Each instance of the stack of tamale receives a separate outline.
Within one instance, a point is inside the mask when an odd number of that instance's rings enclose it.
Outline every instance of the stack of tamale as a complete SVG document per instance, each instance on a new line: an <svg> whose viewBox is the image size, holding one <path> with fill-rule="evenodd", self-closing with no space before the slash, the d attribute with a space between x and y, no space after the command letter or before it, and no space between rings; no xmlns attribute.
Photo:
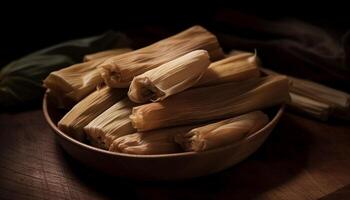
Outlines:
<svg viewBox="0 0 350 200"><path fill-rule="evenodd" d="M140 49L132 51L128 49L118 49L101 52L86 56L84 62L50 74L46 79L44 83L52 97L58 102L58 106L68 108L75 103L74 107L58 122L59 129L81 142L87 142L93 146L111 151L132 154L159 154L176 153L186 151L205 151L236 143L263 128L268 122L269 118L262 110L266 108L287 102L290 98L289 93L289 81L286 76L278 75L261 76L259 68L258 59L255 53L243 52L225 57L216 37L201 26L194 26L180 33Z"/></svg>

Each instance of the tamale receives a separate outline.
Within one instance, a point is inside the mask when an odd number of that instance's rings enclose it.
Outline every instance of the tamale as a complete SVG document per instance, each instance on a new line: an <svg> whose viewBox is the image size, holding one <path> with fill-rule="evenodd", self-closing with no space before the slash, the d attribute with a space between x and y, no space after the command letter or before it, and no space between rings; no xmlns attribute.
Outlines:
<svg viewBox="0 0 350 200"><path fill-rule="evenodd" d="M65 108L70 107L83 98L95 89L97 85L103 82L96 68L97 65L103 62L103 60L94 60L93 61L76 64L66 68L56 71L50 73L48 77L44 81L44 86L51 91L50 95L57 101L57 106L61 108Z"/></svg>
<svg viewBox="0 0 350 200"><path fill-rule="evenodd" d="M246 80L251 78L255 78L260 76L258 60L256 54L246 52L238 53L221 60L215 62L210 65L208 69L198 82L197 82L195 86L202 86L213 85L227 82L236 81L241 81Z"/></svg>
<svg viewBox="0 0 350 200"><path fill-rule="evenodd" d="M293 83L290 89L291 92L307 97L312 98L310 99L320 100L333 106L334 107L341 108L345 108L345 109L350 107L350 95L346 93L314 82L289 76L289 78L292 82Z"/></svg>
<svg viewBox="0 0 350 200"><path fill-rule="evenodd" d="M126 153L131 154L140 154L144 155L157 154L164 154L181 152L182 151L180 147L174 140L174 136L179 134L183 134L187 132L193 128L193 126L182 126L180 127L168 128L164 129L160 129L147 132L138 132L120 137L113 141L112 145L110 147L110 151Z"/></svg>
<svg viewBox="0 0 350 200"><path fill-rule="evenodd" d="M85 137L85 132L84 134L83 127L84 127L100 114L106 110L111 106L126 96L126 90L122 89L113 89L106 87L98 90L92 93L86 97L74 106L58 123L58 128L65 133L76 139L80 141L84 141Z"/></svg>
<svg viewBox="0 0 350 200"><path fill-rule="evenodd" d="M130 117L134 127L139 131L145 131L170 126L190 124L211 120L220 119L236 116L248 112L283 103L289 99L289 86L288 79L284 76L267 76L240 82L235 82L206 87L202 87L188 90L170 97L160 102L155 102L139 106L134 108Z"/></svg>
<svg viewBox="0 0 350 200"><path fill-rule="evenodd" d="M85 61L83 62L87 62L89 61L98 59L103 58L109 57L117 55L128 52L132 51L132 49L128 48L116 48L118 49L114 49L102 51L96 53L85 55L83 60Z"/></svg>
<svg viewBox="0 0 350 200"><path fill-rule="evenodd" d="M87 62L79 63L63 69L56 71L50 73L43 82L44 82L44 86L50 90L48 94L55 102L57 107L62 108L69 108L95 90L97 86L104 82L98 71L95 67L103 62L103 61L111 56L101 58L92 60Z"/></svg>
<svg viewBox="0 0 350 200"><path fill-rule="evenodd" d="M170 37L157 42L149 46L127 53L110 58L98 66L101 74L106 84L110 87L120 87L118 88L128 87L134 77L159 66L192 51L202 49L208 51L211 61L214 61L223 58L223 52L217 40L216 36L212 34L202 27L200 26L194 26L182 32Z"/></svg>
<svg viewBox="0 0 350 200"><path fill-rule="evenodd" d="M288 107L299 112L307 114L314 117L322 120L326 120L331 117L339 118L349 120L350 118L350 94L328 87L324 85L307 80L288 76L291 83L290 90L291 100L288 104ZM263 71L268 74L278 74L278 73L268 69L262 68Z"/></svg>
<svg viewBox="0 0 350 200"><path fill-rule="evenodd" d="M299 112L301 112L309 115L322 120L326 120L330 117L329 116L332 111L331 105L324 103L320 101L317 101L308 97L291 92L290 91L291 101L287 103L288 107L293 109Z"/></svg>
<svg viewBox="0 0 350 200"><path fill-rule="evenodd" d="M260 111L254 111L249 113L245 114L232 118L223 120L218 122L195 128L184 134L179 134L175 136L175 141L180 144L185 151L203 151L223 146L234 143L255 132L259 130L263 127L268 123L268 116Z"/></svg>
<svg viewBox="0 0 350 200"><path fill-rule="evenodd" d="M108 149L111 144L115 139L124 135L129 134L136 132L136 130L132 127L131 122L129 115L131 114L132 108L135 104L128 99L129 98L124 98L124 99L116 103L101 114L93 120L86 126L84 128L84 132L86 133L87 137L91 143L96 145L96 146L104 149Z"/></svg>
<svg viewBox="0 0 350 200"><path fill-rule="evenodd" d="M208 53L204 50L195 50L160 66L135 77L132 81L129 90L128 95L131 100L137 103L143 103L151 100L154 101L159 101L164 99L171 95L178 93L196 84L201 77L206 72L210 62Z"/></svg>

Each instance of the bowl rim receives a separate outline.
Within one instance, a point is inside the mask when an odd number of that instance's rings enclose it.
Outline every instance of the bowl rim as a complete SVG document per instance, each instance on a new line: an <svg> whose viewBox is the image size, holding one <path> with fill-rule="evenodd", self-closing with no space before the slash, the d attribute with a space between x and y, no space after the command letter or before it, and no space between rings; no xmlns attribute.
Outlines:
<svg viewBox="0 0 350 200"><path fill-rule="evenodd" d="M182 157L187 156L202 155L212 153L218 151L222 151L226 149L231 148L235 146L239 146L242 143L250 140L262 133L277 121L281 117L283 113L285 108L285 104L280 105L279 109L272 119L262 128L249 136L238 142L209 150L201 152L186 152L166 154L141 155L123 153L117 152L113 152L95 147L81 142L69 136L60 130L58 128L52 120L49 114L47 100L48 102L47 93L45 93L43 100L43 104L42 106L44 117L50 127L54 130L55 134L59 136L68 142L72 143L82 148L111 156L117 156L133 158L147 158Z"/></svg>

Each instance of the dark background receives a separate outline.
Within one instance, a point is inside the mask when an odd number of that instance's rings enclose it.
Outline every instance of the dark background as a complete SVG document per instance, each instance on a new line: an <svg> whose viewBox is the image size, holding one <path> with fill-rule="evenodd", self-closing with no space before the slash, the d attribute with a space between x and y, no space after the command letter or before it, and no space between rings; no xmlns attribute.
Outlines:
<svg viewBox="0 0 350 200"><path fill-rule="evenodd" d="M0 66L4 65L10 61L31 52L66 40L99 34L110 29L119 30L128 34L134 41L134 46L138 47L157 40L168 35L173 34L194 24L201 24L213 32L225 30L217 24L217 16L224 12L238 12L269 19L296 18L326 28L330 31L341 36L350 24L350 15L345 4L339 4L335 2L319 3L315 4L304 2L292 1L255 3L250 1L243 5L239 5L234 1L227 2L219 1L212 1L205 3L200 1L191 3L183 1L162 1L152 4L148 2L141 3L137 1L126 2L116 1L110 3L98 1L88 1L80 3L64 2L65 1L51 2L13 2L0 5L0 20L1 24L0 39Z"/></svg>
<svg viewBox="0 0 350 200"><path fill-rule="evenodd" d="M44 121L41 110L17 113L1 114L0 119L2 140L0 155L3 178L0 179L0 195L14 199L42 197L55 199L59 197L72 198L113 199L125 195L129 198L137 196L141 199L213 199L217 197L221 199L244 199L253 198L267 192L275 199L293 197L298 195L309 199L329 195L323 199L348 199L349 195L349 128L348 124L327 124L289 113L285 114L268 140L255 155L237 166L216 175L184 182L166 183L146 183L130 184L118 179L101 177L91 173L68 157L56 143L47 125ZM350 16L347 5L328 0L324 5L320 3L289 1L256 3L249 1L249 5L236 5L236 0L230 3L213 1L203 6L202 2L189 6L188 2L166 1L160 3L164 8L153 7L147 0L147 7L134 0L127 5L116 0L113 4L98 1L77 4L62 2L36 3L32 1L27 3L14 1L11 5L0 3L0 67L12 60L42 48L67 40L99 34L111 29L123 31L134 41L134 47L142 46L166 36L176 33L194 24L201 24L215 33L229 31L217 20L225 13L242 13L272 20L287 18L295 18L322 27L341 41L342 36L350 27ZM109 185L108 180L114 183ZM58 187L57 182L62 186Z"/></svg>

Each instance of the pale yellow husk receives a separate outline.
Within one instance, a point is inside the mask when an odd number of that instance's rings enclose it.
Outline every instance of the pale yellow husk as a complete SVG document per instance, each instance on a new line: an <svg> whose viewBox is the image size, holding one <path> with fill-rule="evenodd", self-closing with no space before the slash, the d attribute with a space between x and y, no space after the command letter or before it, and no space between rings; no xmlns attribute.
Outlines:
<svg viewBox="0 0 350 200"><path fill-rule="evenodd" d="M153 154L165 154L181 152L182 151L180 147L174 140L174 136L178 134L183 134L189 131L194 126L181 126L183 127L178 127L162 129L146 132L139 132L132 134L126 135L118 138L114 141L110 147L110 151L132 154L150 155Z"/></svg>
<svg viewBox="0 0 350 200"><path fill-rule="evenodd" d="M124 99L116 103L97 117L93 120L86 126L85 125L84 130L88 138L91 143L103 148L108 149L113 141L117 138L127 134L131 134L137 131L132 127L131 121L128 116L131 114L132 108L135 104L128 99L129 98L124 98Z"/></svg>
<svg viewBox="0 0 350 200"><path fill-rule="evenodd" d="M62 108L70 108L79 101L95 90L97 86L103 83L103 80L98 71L96 67L100 64L106 59L113 55L108 55L101 58L94 59L90 61L76 64L66 68L56 71L50 73L43 82L45 87L49 89L50 92L48 94L55 103L57 107ZM123 51L114 52L113 56L126 52L123 49Z"/></svg>
<svg viewBox="0 0 350 200"><path fill-rule="evenodd" d="M298 111L312 116L319 119L324 120L328 120L329 116L332 111L332 107L328 104L320 101L317 101L308 97L291 92L290 91L291 101L287 103L289 107L294 109Z"/></svg>
<svg viewBox="0 0 350 200"><path fill-rule="evenodd" d="M214 86L191 89L170 97L161 102L156 102L134 107L130 117L134 127L139 131L145 131L164 127L202 122L210 120L221 119L236 116L248 112L283 103L289 99L289 84L288 79L284 76L274 76L270 76L262 77L241 82L228 83Z"/></svg>
<svg viewBox="0 0 350 200"><path fill-rule="evenodd" d="M346 93L314 82L289 76L289 78L292 82L293 83L290 89L291 92L320 101L322 101L331 105L333 105L333 107L344 108L349 108L350 106L350 95Z"/></svg>
<svg viewBox="0 0 350 200"><path fill-rule="evenodd" d="M114 104L126 96L126 90L122 89L113 89L106 87L98 90L92 93L86 97L74 106L58 123L58 128L63 131L63 132L80 141L85 141L85 134L83 128L100 114L106 110Z"/></svg>
<svg viewBox="0 0 350 200"><path fill-rule="evenodd" d="M220 147L237 142L241 140L251 134L261 129L267 124L269 119L267 115L260 111L254 111L249 113L241 115L236 117L223 120L218 122L195 128L184 134L179 134L175 136L175 141L180 144L185 151L194 151L198 152Z"/></svg>
<svg viewBox="0 0 350 200"><path fill-rule="evenodd" d="M85 61L83 62L87 62L89 61L98 59L102 58L106 58L117 55L132 51L132 49L128 48L116 48L118 49L114 49L103 51L101 51L96 53L85 55L83 60Z"/></svg>
<svg viewBox="0 0 350 200"><path fill-rule="evenodd" d="M137 103L143 103L151 100L154 101L159 101L164 99L172 95L180 92L195 85L202 76L207 70L210 63L208 52L204 50L196 50L179 57L156 68L150 70L144 73L133 78L132 82L129 89L128 95L131 100Z"/></svg>
<svg viewBox="0 0 350 200"><path fill-rule="evenodd" d="M226 58L215 62L210 65L208 69L195 86L203 86L214 85L229 82L237 81L241 81L253 78L256 78L260 76L259 66L259 62L256 54L245 52L241 52L243 53L238 53L230 56Z"/></svg>
<svg viewBox="0 0 350 200"><path fill-rule="evenodd" d="M192 51L202 49L208 51L211 61L214 61L223 58L224 55L215 35L212 34L202 27L200 26L194 26L180 33L143 48L121 55L110 58L103 63L98 67L103 78L106 84L111 87L120 87L118 88L128 87L134 77L159 66Z"/></svg>
<svg viewBox="0 0 350 200"><path fill-rule="evenodd" d="M104 61L100 59L98 60L93 60L93 61L76 64L66 68L56 71L50 73L48 77L44 81L44 86L49 89L52 92L48 95L53 95L53 96L58 104L57 106L63 108L70 107L93 91L97 85L103 82L96 68L97 65Z"/></svg>
<svg viewBox="0 0 350 200"><path fill-rule="evenodd" d="M328 87L324 85L313 82L308 80L296 78L291 76L287 76L291 82L290 90L291 100L288 104L288 106L300 112L302 112L322 120L327 120L331 116L338 118L346 119L350 119L350 94ZM263 68L263 71L268 74L278 74L278 73L268 69Z"/></svg>

